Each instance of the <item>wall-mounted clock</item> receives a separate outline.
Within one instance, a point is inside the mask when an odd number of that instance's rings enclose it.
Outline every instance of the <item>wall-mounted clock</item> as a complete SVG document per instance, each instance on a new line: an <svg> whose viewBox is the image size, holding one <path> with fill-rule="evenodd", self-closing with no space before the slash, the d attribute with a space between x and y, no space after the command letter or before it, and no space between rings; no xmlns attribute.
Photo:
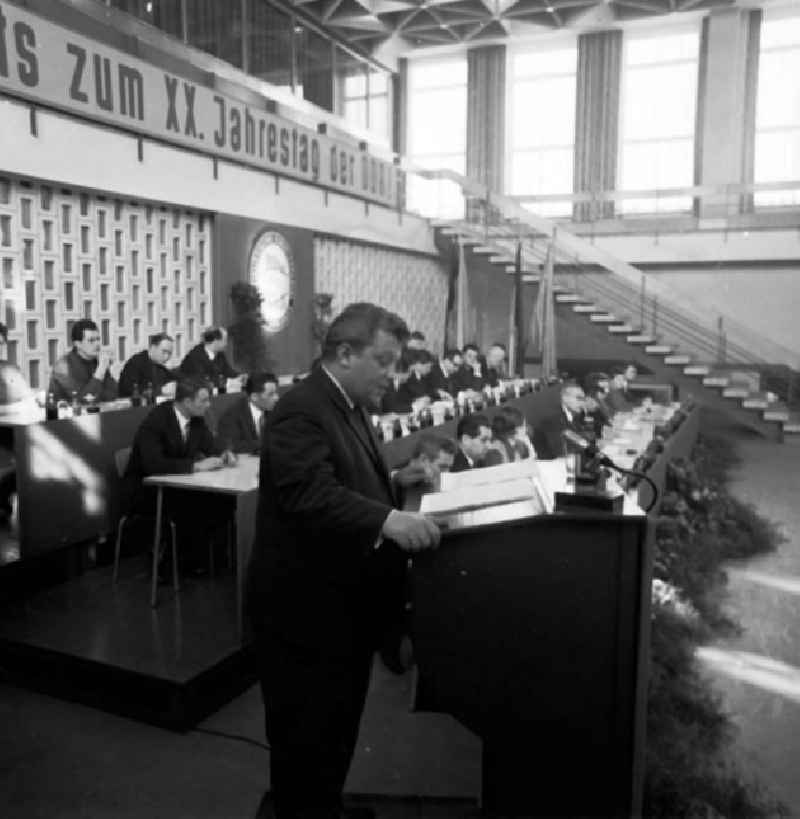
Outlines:
<svg viewBox="0 0 800 819"><path fill-rule="evenodd" d="M249 268L249 276L251 283L257 287L263 299L261 309L265 322L265 328L268 333L275 333L286 327L293 302L294 288L294 264L291 249L285 238L277 232L265 231L258 238L254 244L250 255Z"/></svg>

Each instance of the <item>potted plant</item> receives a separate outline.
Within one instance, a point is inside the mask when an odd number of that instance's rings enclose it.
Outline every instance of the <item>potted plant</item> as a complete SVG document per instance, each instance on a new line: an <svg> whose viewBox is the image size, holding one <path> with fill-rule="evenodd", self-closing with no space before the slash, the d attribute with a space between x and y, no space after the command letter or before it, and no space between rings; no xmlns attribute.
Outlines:
<svg viewBox="0 0 800 819"><path fill-rule="evenodd" d="M262 297L257 287L250 282L238 281L231 286L230 295L235 319L228 328L232 355L235 365L240 371L250 373L267 371L272 368L267 335L265 329L265 323L261 310Z"/></svg>

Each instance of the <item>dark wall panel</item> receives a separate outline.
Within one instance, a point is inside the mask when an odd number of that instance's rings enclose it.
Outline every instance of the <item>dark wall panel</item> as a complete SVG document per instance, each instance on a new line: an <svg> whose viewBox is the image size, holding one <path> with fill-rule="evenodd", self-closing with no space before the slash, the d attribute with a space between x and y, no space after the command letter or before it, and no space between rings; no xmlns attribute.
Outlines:
<svg viewBox="0 0 800 819"><path fill-rule="evenodd" d="M228 326L234 318L229 295L231 286L238 281L249 281L249 260L251 251L259 236L267 230L279 233L291 248L294 265L293 299L289 320L284 329L269 337L271 357L277 373L299 372L307 369L313 357L311 329L314 280L313 259L313 233L308 230L255 220L219 214L215 219L214 280L214 322Z"/></svg>

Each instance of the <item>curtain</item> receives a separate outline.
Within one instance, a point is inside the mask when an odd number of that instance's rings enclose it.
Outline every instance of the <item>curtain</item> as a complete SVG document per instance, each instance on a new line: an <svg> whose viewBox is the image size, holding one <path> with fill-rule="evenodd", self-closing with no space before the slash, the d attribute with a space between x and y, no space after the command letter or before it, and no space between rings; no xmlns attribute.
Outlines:
<svg viewBox="0 0 800 819"><path fill-rule="evenodd" d="M616 183L622 42L622 31L616 30L579 35L578 42L578 62L576 104L576 125L574 167L574 189L575 193L615 190ZM613 202L575 203L574 218L579 221L614 217Z"/></svg>
<svg viewBox="0 0 800 819"><path fill-rule="evenodd" d="M491 191L502 193L504 186L505 111L505 78L506 48L502 45L472 48L467 52L468 72L466 162L466 175L488 186Z"/></svg>

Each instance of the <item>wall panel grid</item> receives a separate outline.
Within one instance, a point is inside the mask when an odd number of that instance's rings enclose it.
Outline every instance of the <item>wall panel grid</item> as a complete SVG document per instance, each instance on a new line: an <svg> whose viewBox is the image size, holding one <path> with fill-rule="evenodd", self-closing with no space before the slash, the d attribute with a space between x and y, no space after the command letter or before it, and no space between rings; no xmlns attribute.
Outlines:
<svg viewBox="0 0 800 819"><path fill-rule="evenodd" d="M104 348L113 354L117 375L124 360L146 346L149 334L166 331L176 339L174 357L170 364L177 364L212 319L211 222L207 215L170 207L139 203L0 175L0 319L8 328L8 360L18 365L34 389L46 386L54 361L70 348L69 334L74 321L89 316L99 325Z"/></svg>
<svg viewBox="0 0 800 819"><path fill-rule="evenodd" d="M332 293L334 316L350 303L360 301L370 301L397 313L405 320L411 330L419 330L425 334L428 349L438 355L442 353L447 293L447 274L439 260L325 237L314 237L314 270L315 292Z"/></svg>

